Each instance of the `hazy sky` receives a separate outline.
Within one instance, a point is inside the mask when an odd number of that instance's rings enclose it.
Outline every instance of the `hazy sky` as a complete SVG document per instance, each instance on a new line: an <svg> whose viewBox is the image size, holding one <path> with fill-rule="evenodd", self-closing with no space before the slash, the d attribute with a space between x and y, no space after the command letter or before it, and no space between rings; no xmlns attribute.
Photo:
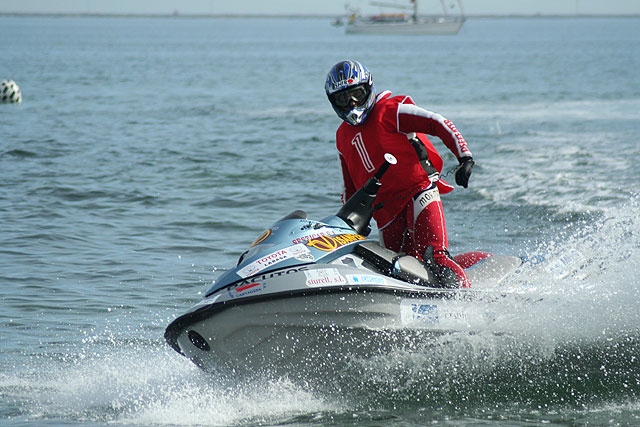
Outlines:
<svg viewBox="0 0 640 427"><path fill-rule="evenodd" d="M345 3L357 7L364 12L379 12L380 8L369 5L369 0L360 0L0 0L0 12L30 12L133 13L171 13L175 11L185 14L235 13L284 14L340 14L345 12ZM464 0L463 5L467 14L575 14L640 14L640 0ZM421 13L439 13L441 9L440 0L420 0ZM388 2L407 3L406 0L387 0ZM455 0L446 0L448 4Z"/></svg>

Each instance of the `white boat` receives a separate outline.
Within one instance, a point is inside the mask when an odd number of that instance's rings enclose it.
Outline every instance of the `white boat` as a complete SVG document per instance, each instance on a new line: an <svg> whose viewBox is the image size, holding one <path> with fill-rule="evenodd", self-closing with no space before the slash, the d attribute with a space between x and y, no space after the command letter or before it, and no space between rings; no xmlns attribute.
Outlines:
<svg viewBox="0 0 640 427"><path fill-rule="evenodd" d="M463 8L461 0L458 0L458 7L460 14L455 16L449 15L444 0L441 0L443 11L443 15L437 16L430 16L420 17L418 14L418 0L411 0L412 5L395 4L387 3L373 2L370 4L386 7L401 9L413 9L412 14L398 13L391 14L385 13L369 16L363 16L358 13L353 13L350 17L346 27L346 33L355 34L362 34L366 33L375 34L431 34L436 35L457 34L460 30L465 20Z"/></svg>

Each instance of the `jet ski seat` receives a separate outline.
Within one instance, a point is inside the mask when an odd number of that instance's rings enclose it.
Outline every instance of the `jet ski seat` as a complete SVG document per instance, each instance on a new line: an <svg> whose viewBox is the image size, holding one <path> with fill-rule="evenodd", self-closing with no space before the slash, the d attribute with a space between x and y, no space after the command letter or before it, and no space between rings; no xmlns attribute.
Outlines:
<svg viewBox="0 0 640 427"><path fill-rule="evenodd" d="M358 255L371 264L383 274L405 281L431 287L441 287L440 282L424 262L414 257L385 248L377 242L373 241L365 241L355 247L354 253Z"/></svg>

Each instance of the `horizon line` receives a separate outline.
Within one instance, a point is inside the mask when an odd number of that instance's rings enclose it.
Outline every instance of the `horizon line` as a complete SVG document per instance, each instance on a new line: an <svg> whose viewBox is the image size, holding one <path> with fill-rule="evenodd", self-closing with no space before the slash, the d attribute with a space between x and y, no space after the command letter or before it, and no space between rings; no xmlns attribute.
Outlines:
<svg viewBox="0 0 640 427"><path fill-rule="evenodd" d="M83 16L106 17L161 17L184 18L305 18L309 19L320 18L332 19L346 17L346 14L313 14L309 13L303 14L263 13L180 13L179 11L150 13L144 12L56 12L0 12L0 16ZM623 13L568 13L562 14L556 13L552 14L540 13L521 13L499 14L484 13L480 14L465 14L464 18L582 18L597 17L620 18L635 18L640 17L640 13L625 14ZM439 16L441 15L425 14L420 16Z"/></svg>

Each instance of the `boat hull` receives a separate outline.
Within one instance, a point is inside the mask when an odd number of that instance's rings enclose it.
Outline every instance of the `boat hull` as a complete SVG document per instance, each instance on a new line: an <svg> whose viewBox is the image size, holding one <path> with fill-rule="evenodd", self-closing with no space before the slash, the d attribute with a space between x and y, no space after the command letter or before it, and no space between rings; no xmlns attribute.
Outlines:
<svg viewBox="0 0 640 427"><path fill-rule="evenodd" d="M460 31L465 19L456 19L454 20L441 20L410 22L379 22L357 21L348 24L345 31L349 34L420 34L443 35L451 35L456 34Z"/></svg>

